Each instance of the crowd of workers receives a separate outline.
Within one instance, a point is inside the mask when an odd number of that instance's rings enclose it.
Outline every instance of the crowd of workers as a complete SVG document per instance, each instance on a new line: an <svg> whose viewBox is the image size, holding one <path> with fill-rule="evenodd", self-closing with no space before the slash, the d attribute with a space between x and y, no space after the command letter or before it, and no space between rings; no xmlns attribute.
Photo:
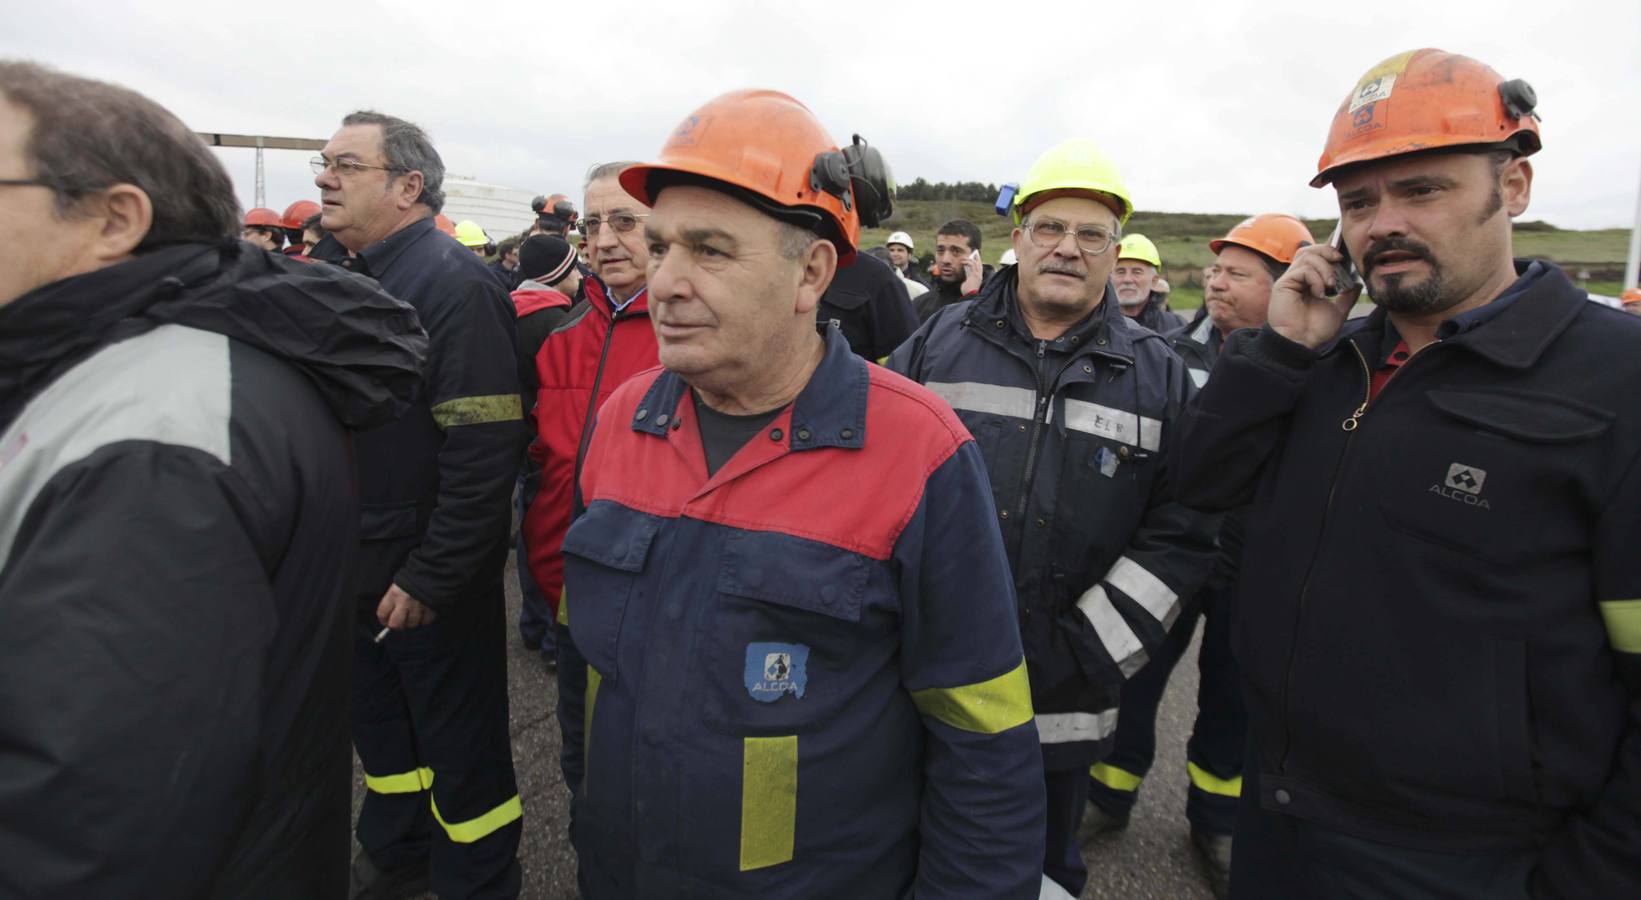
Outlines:
<svg viewBox="0 0 1641 900"><path fill-rule="evenodd" d="M1338 237L1322 244L1292 215L1256 214L1212 242L1204 305L1188 322L1168 309L1157 246L1123 228L1135 206L1116 162L1082 138L1050 146L997 203L1014 224L1011 252L995 270L980 263L981 230L962 219L941 226L927 273L904 231L869 251L859 236L893 214L885 158L859 137L841 147L794 97L759 89L723 94L683 117L650 160L593 166L580 199L540 197L531 229L494 245L476 224L443 218L443 162L422 128L379 111L350 113L312 164L320 200L241 215L226 171L178 119L139 93L20 62L0 62L0 780L0 895L22 897L517 897L522 817L509 734L503 570L515 548L525 600L517 634L554 669L578 883L585 898L1066 898L1082 892L1090 837L1124 827L1152 760L1161 691L1203 620L1197 719L1187 750L1189 833L1216 895L1243 898L1600 898L1641 896L1641 408L1641 321L1593 303L1551 263L1512 258L1511 220L1527 209L1540 137L1532 89L1473 59L1428 49L1395 55L1360 77L1335 113L1312 184L1338 193ZM367 783L349 859L350 740Z"/></svg>

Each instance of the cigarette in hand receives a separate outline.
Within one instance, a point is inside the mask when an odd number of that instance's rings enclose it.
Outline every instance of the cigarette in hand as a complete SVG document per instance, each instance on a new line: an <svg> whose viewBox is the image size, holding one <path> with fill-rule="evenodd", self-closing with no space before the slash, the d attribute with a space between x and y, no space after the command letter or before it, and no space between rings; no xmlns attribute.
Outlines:
<svg viewBox="0 0 1641 900"><path fill-rule="evenodd" d="M374 643L379 643L383 641L386 636L388 636L391 631L390 627L385 627L374 637Z"/></svg>

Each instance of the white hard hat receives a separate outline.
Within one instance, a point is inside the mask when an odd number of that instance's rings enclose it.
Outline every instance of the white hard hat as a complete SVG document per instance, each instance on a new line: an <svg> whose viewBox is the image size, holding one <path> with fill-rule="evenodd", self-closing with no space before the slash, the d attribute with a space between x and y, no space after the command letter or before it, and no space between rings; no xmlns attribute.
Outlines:
<svg viewBox="0 0 1641 900"><path fill-rule="evenodd" d="M915 245L910 235L903 231L898 231L891 234L886 241L886 245L900 244L910 249L915 249Z"/></svg>
<svg viewBox="0 0 1641 900"><path fill-rule="evenodd" d="M1002 255L999 261L999 266L1017 265L1017 257L1013 248L1009 248Z"/></svg>

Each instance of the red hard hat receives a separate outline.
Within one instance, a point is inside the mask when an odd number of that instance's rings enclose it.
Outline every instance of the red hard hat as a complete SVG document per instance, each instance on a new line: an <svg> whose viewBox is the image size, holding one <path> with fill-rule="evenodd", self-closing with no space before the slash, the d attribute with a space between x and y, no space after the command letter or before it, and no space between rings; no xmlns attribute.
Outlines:
<svg viewBox="0 0 1641 900"><path fill-rule="evenodd" d="M310 200L298 200L289 205L281 218L282 227L292 230L301 230L308 218L321 212L320 204Z"/></svg>
<svg viewBox="0 0 1641 900"><path fill-rule="evenodd" d="M282 227L281 218L271 209L258 207L247 211L242 227Z"/></svg>
<svg viewBox="0 0 1641 900"><path fill-rule="evenodd" d="M1312 187L1321 187L1332 181L1339 169L1351 165L1414 152L1454 147L1510 149L1525 157L1542 148L1535 112L1537 96L1524 80L1504 80L1494 69L1468 57L1428 48L1405 52L1384 61L1367 71L1337 109Z"/></svg>

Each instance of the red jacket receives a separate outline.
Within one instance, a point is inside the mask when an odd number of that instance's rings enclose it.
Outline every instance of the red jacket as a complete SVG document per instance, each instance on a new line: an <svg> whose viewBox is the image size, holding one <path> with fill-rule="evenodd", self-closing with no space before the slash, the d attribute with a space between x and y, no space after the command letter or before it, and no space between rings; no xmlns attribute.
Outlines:
<svg viewBox="0 0 1641 900"><path fill-rule="evenodd" d="M542 467L542 486L528 509L523 524L530 571L556 614L563 583L560 547L570 519L573 497L572 487L584 433L598 407L628 378L658 365L657 343L647 313L647 289L637 294L621 312L613 314L604 284L594 277L585 281L586 302L578 313L549 335L535 356L539 385L534 415L538 438L531 448L532 459Z"/></svg>

